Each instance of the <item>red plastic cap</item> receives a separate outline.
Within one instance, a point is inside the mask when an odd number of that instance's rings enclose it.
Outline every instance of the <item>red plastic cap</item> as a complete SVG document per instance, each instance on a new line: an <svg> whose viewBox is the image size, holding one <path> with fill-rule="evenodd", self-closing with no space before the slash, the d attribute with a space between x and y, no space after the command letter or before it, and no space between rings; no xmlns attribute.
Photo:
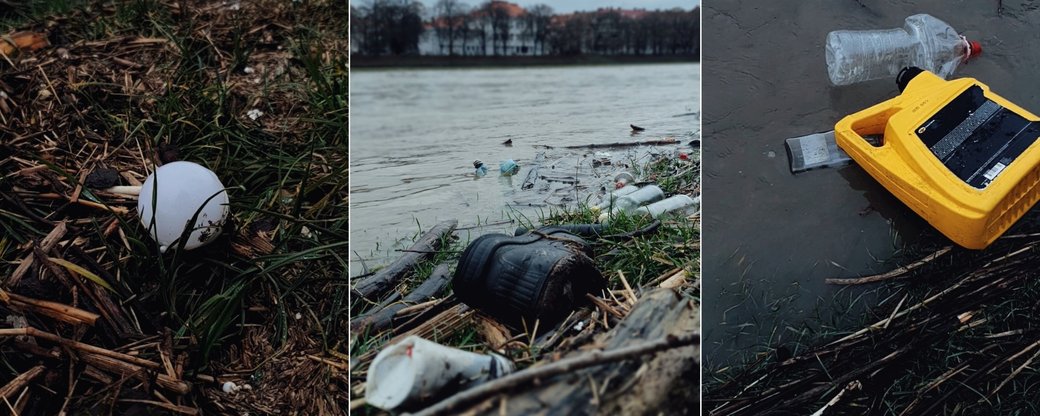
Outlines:
<svg viewBox="0 0 1040 416"><path fill-rule="evenodd" d="M971 52L971 57L975 57L981 54L982 53L982 49L981 44L977 41L969 41L970 48Z"/></svg>

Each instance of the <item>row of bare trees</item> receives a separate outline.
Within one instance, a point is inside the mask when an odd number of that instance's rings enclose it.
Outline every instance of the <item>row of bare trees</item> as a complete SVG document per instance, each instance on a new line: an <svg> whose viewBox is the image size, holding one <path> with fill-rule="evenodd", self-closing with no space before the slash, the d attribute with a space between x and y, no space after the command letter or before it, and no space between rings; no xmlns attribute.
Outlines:
<svg viewBox="0 0 1040 416"><path fill-rule="evenodd" d="M585 54L614 55L699 55L699 10L677 9L647 12L633 16L611 9L555 16L552 7L542 4L534 6L517 15L499 1L486 1L473 8L459 0L439 0L429 12L420 2L412 0L372 0L362 7L351 6L351 31L359 53L365 55L397 55L418 53L420 40L425 30L423 15L429 15L428 21L440 50L446 55L505 55L517 52L509 45L523 45L523 54L571 56Z"/></svg>

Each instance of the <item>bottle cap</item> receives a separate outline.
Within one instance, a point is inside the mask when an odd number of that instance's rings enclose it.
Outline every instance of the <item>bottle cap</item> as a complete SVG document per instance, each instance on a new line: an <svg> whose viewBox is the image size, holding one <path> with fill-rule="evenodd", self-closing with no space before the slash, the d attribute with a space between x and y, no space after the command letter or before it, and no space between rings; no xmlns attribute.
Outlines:
<svg viewBox="0 0 1040 416"><path fill-rule="evenodd" d="M974 57L979 55L982 53L982 49L981 44L977 41L969 41L970 53L970 57Z"/></svg>

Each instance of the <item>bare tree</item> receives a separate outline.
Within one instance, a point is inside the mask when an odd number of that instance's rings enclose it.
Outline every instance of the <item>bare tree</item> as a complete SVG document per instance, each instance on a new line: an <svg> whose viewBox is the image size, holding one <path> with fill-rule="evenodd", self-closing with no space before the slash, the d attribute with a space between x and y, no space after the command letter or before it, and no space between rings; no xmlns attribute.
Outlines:
<svg viewBox="0 0 1040 416"><path fill-rule="evenodd" d="M488 35L491 30L491 23L490 12L492 1L486 1L477 8L476 12L471 19L471 25L480 45L480 55L487 55L487 47ZM494 48L494 44L492 44L492 48Z"/></svg>
<svg viewBox="0 0 1040 416"><path fill-rule="evenodd" d="M539 4L530 8L525 17L525 22L526 28L533 42L537 47L537 54L545 54L545 44L547 40L550 24L554 13L552 8L545 4Z"/></svg>
<svg viewBox="0 0 1040 416"><path fill-rule="evenodd" d="M468 9L468 5L457 0L438 0L434 7L436 18L434 22L434 27L437 33L439 39L447 41L447 48L450 55L455 55L455 42L460 36L463 29L463 21Z"/></svg>
<svg viewBox="0 0 1040 416"><path fill-rule="evenodd" d="M510 34L510 18L509 11L503 2L495 0L490 0L481 4L480 8L480 12L486 25L484 29L490 29L492 41L493 54L496 56L506 52Z"/></svg>

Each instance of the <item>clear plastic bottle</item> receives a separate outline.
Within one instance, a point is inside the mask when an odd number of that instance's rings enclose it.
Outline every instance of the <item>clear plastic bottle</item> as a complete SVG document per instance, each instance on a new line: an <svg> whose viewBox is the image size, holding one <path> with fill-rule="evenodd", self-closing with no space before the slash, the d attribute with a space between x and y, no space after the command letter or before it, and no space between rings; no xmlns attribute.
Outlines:
<svg viewBox="0 0 1040 416"><path fill-rule="evenodd" d="M636 213L657 218L667 214L679 212L684 213L697 210L700 204L700 197L693 198L684 194L678 194L646 206L640 207L635 210Z"/></svg>
<svg viewBox="0 0 1040 416"><path fill-rule="evenodd" d="M862 30L858 31L842 30L830 32L826 40L826 59L830 80L835 85L847 85L863 81L896 76L903 67L916 66L929 71L943 78L948 78L960 64L982 52L979 42L969 41L944 22L928 14L918 14L906 18L904 28L881 30Z"/></svg>
<svg viewBox="0 0 1040 416"><path fill-rule="evenodd" d="M600 203L589 208L595 211L601 211L610 208L619 197L627 195L639 189L637 186L631 185L627 185L623 187L607 194Z"/></svg>
<svg viewBox="0 0 1040 416"><path fill-rule="evenodd" d="M664 198L664 193L657 185L647 185L631 193L617 198L614 202L613 207L610 212L601 214L599 218L600 222L604 222L609 218L621 212L629 212L645 204L656 202Z"/></svg>

